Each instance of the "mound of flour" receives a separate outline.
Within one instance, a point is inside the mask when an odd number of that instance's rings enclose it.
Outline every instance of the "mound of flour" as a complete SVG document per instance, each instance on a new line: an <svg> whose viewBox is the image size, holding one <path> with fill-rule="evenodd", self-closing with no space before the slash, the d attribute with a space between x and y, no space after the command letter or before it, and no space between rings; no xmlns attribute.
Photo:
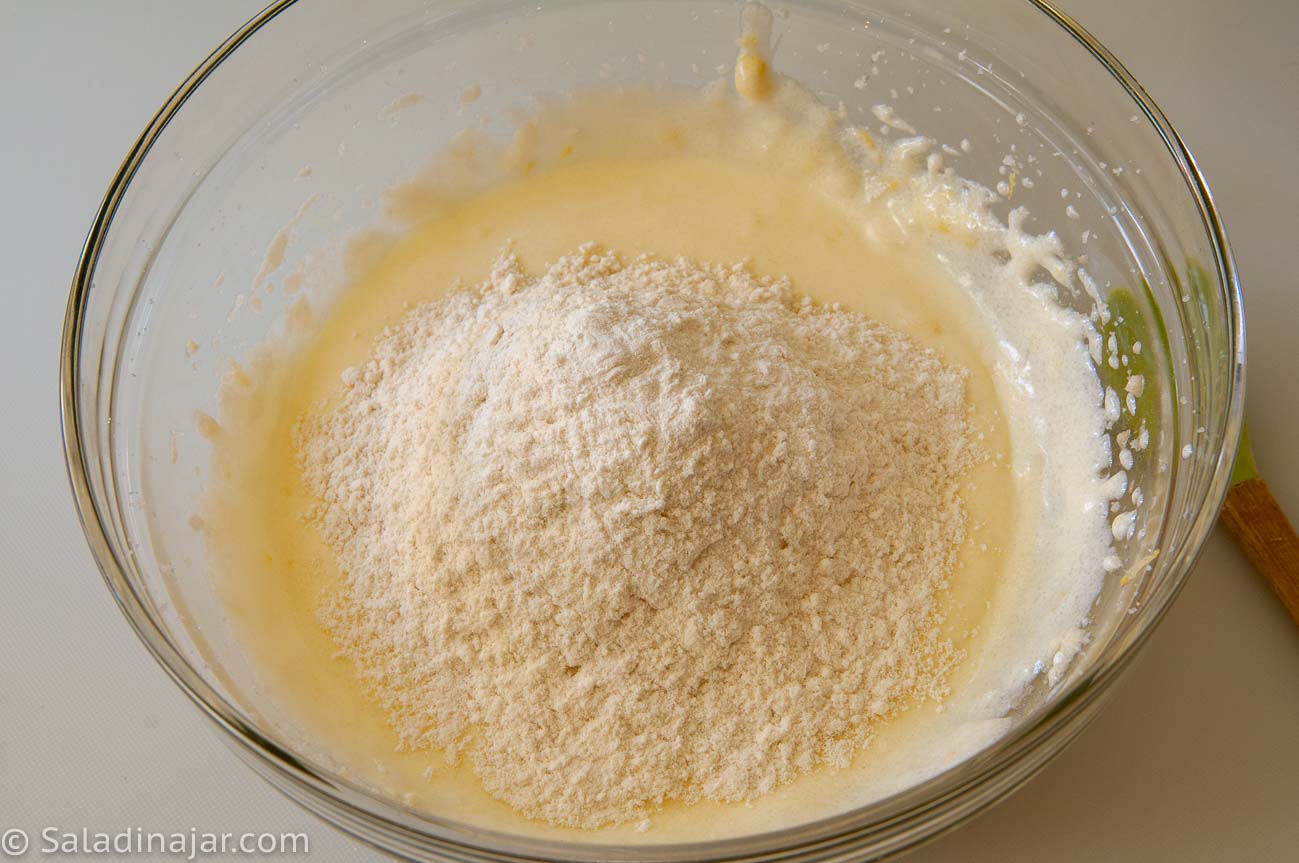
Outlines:
<svg viewBox="0 0 1299 863"><path fill-rule="evenodd" d="M617 257L587 246L534 279L506 255L485 284L418 307L378 339L368 362L345 373L340 399L302 419L299 431L303 475L320 504L309 514L336 555L347 582L323 614L342 651L355 662L408 746L440 746L453 761L467 754L488 791L532 818L589 828L639 817L664 800L748 800L822 763L842 766L869 738L876 719L918 699L941 697L954 651L937 635L936 602L964 532L958 478L973 455L966 428L963 375L897 332L859 315L799 298L787 282L756 279L743 268Z"/></svg>

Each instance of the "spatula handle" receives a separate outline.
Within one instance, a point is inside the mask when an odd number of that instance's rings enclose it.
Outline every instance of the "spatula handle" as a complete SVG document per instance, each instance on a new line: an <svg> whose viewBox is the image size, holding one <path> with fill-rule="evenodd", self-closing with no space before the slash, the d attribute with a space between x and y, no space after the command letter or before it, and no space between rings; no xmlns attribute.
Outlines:
<svg viewBox="0 0 1299 863"><path fill-rule="evenodd" d="M1254 477L1233 485L1228 493L1221 516L1222 521L1256 569L1265 577L1295 622L1299 626L1299 537L1262 478Z"/></svg>

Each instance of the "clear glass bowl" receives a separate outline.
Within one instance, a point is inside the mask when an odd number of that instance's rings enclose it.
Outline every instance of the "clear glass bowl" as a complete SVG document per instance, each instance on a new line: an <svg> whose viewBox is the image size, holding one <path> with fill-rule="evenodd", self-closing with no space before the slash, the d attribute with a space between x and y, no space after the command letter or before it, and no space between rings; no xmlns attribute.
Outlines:
<svg viewBox="0 0 1299 863"><path fill-rule="evenodd" d="M270 240L311 194L318 203L296 221L285 267L376 220L381 190L411 176L461 128L527 105L533 96L595 85L651 80L702 86L733 60L741 7L722 0L554 0L394 0L381 4L281 0L236 32L184 82L145 131L119 170L87 240L71 291L62 347L61 392L68 471L88 539L116 601L151 653L260 774L301 804L366 842L414 860L866 860L897 853L960 823L1018 787L1078 734L1176 595L1214 522L1224 496L1242 422L1244 338L1239 289L1226 237L1202 175L1165 116L1120 64L1086 32L1046 3L1023 0L791 0L776 8L776 65L864 123L873 104L889 102L924 133L951 145L961 174L991 186L1009 180L1003 155L1024 166L1013 201L1031 209L1038 231L1053 227L1099 283L1117 313L1108 330L1150 380L1141 410L1154 434L1131 472L1145 491L1140 533L1122 552L1135 576L1109 579L1094 609L1091 643L1057 686L1038 685L1015 711L1012 733L964 763L888 800L785 830L695 844L625 846L526 839L411 810L348 779L293 739L274 702L259 694L216 599L202 541L185 523L206 478L209 452L190 421L195 410L215 411L217 382L227 363L274 335L289 303L281 290L255 315L243 306ZM1101 376L1121 390L1122 374L1101 366ZM311 258L328 286L331 259ZM475 102L459 98L472 86L482 94Z"/></svg>

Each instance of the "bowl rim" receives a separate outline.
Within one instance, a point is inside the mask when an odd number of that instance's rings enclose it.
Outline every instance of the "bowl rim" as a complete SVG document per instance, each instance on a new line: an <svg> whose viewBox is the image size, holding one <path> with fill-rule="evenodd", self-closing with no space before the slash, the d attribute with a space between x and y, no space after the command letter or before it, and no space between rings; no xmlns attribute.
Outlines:
<svg viewBox="0 0 1299 863"><path fill-rule="evenodd" d="M892 850L908 847L965 821L1008 793L1063 748L1059 733L1088 720L1092 708L1156 629L1188 578L1209 531L1200 529L1216 518L1226 494L1243 423L1245 336L1241 287L1229 241L1209 187L1192 154L1160 108L1128 70L1096 38L1048 0L1025 0L1082 45L1130 96L1162 140L1196 202L1213 251L1215 276L1227 295L1225 322L1230 339L1232 368L1227 380L1227 410L1213 421L1222 423L1222 445L1193 529L1178 550L1180 569L1142 604L1147 620L1068 688L1052 697L1033 718L965 761L881 801L783 829L707 841L638 845L541 839L481 828L403 806L296 754L248 721L239 709L211 687L170 638L128 578L91 487L91 469L83 443L84 415L76 392L82 369L82 339L95 268L121 201L159 136L193 93L243 43L299 0L275 0L228 37L180 84L141 133L111 181L83 245L71 286L62 332L59 369L60 419L68 478L82 528L101 574L124 617L160 666L205 715L224 731L239 753L267 778L280 777L330 811L329 822L360 840L392 852L369 831L356 829L357 821L430 850L475 852L491 859L568 860L626 859L713 860L784 854L815 847L830 855L854 838L863 838L887 826L905 830L911 819L942 802L958 800L999 775L1004 785L933 831L920 830ZM1054 739L1058 745L1040 764L1012 779L1003 775ZM863 822L865 812L883 814Z"/></svg>

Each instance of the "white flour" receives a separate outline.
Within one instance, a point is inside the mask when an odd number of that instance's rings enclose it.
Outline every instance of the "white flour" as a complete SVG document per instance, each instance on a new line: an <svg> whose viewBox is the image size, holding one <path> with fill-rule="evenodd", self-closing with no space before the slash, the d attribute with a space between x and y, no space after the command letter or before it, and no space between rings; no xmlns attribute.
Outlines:
<svg viewBox="0 0 1299 863"><path fill-rule="evenodd" d="M565 825L589 827L636 818L662 800L752 799L820 763L843 764L869 738L876 719L918 699L941 697L955 655L937 635L936 602L965 530L957 479L975 455L967 440L963 375L902 335L863 316L801 300L787 283L758 280L743 270L617 257L586 247L534 279L504 256L487 283L418 307L380 337L367 364L347 371L339 403L302 419L300 439L304 475L322 503L312 515L347 576L326 620L344 653L356 662L408 746L443 746L453 759L466 751L488 791L530 816Z"/></svg>

